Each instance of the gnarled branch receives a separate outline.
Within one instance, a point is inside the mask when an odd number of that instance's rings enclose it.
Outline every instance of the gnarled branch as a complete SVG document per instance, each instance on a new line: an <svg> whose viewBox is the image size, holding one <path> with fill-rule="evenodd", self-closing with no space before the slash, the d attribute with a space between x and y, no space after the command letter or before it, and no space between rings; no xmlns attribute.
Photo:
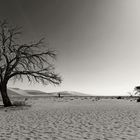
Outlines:
<svg viewBox="0 0 140 140"><path fill-rule="evenodd" d="M56 52L57 51L48 49L48 47L44 45L44 38L43 38L36 42L28 44L20 44L16 43L17 38L21 33L20 28L16 27L10 27L6 21L2 21L4 22L0 22L0 72L0 84L3 80L7 81L13 77L14 77L21 80L26 76L30 83L33 80L37 82L42 82L40 83L46 84L50 83L58 85L62 81L60 76L54 72L54 65L53 67L52 62L56 57Z"/></svg>

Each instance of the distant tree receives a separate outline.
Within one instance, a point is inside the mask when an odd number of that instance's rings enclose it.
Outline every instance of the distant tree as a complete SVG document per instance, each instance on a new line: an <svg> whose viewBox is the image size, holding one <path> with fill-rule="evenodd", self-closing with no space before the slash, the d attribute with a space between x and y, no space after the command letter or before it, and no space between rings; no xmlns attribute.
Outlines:
<svg viewBox="0 0 140 140"><path fill-rule="evenodd" d="M133 92L128 92L129 96L132 97L133 97Z"/></svg>
<svg viewBox="0 0 140 140"><path fill-rule="evenodd" d="M8 106L12 106L12 104L8 96L7 91L7 85L8 81L12 78L14 78L14 80L23 80L26 76L29 82L30 82L34 81L40 83L45 84L45 85L50 83L55 85L59 85L62 81L60 76L54 72L54 67L52 64L52 60L56 58L56 53L55 51L48 48L44 43L44 39L40 39L39 41L32 43L26 44L22 44L18 43L18 40L22 32L21 33L21 28L20 28L16 26L10 26L8 22L4 20L5 21L0 21L0 90L4 106L6 107Z"/></svg>
<svg viewBox="0 0 140 140"><path fill-rule="evenodd" d="M140 86L136 86L134 89L135 95L140 93Z"/></svg>

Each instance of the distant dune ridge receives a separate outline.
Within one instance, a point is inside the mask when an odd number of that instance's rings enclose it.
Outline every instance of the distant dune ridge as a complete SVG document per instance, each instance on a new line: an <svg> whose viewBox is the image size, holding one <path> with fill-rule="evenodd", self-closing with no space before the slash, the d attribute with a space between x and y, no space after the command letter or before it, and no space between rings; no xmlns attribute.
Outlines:
<svg viewBox="0 0 140 140"><path fill-rule="evenodd" d="M24 96L33 96L31 95L27 92L24 90L17 88L9 88L10 93L11 92L15 92L13 93Z"/></svg>
<svg viewBox="0 0 140 140"><path fill-rule="evenodd" d="M11 96L58 96L59 93L61 97L62 96L89 96L86 94L78 92L70 91L55 92L49 93L37 90L25 90L18 88L8 88L8 95Z"/></svg>

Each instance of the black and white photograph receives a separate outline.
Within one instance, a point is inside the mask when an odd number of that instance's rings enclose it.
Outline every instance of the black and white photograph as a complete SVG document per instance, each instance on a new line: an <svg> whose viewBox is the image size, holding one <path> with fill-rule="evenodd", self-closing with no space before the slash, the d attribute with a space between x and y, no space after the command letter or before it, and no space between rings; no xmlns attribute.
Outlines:
<svg viewBox="0 0 140 140"><path fill-rule="evenodd" d="M0 140L140 140L140 0L0 0Z"/></svg>

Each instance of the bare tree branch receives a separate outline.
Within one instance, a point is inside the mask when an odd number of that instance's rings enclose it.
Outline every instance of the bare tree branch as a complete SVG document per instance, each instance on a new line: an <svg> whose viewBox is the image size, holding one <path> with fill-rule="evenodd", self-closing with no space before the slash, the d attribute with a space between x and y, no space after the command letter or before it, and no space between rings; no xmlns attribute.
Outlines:
<svg viewBox="0 0 140 140"><path fill-rule="evenodd" d="M22 77L27 77L30 83L32 80L37 82L41 82L42 84L46 84L50 83L55 84L57 85L61 83L61 77L57 74L55 74L54 70L55 70L53 65L52 64L52 60L56 59L56 52L57 51L48 49L48 47L44 45L44 38L43 38L36 42L28 44L20 44L16 43L16 41L21 33L21 28L17 27L18 26L12 27L11 28L5 19L3 22L1 20L0 25L0 74L0 83L4 82L3 81L3 80L7 80L7 81L13 77L17 78L17 79L21 80L25 79Z"/></svg>

